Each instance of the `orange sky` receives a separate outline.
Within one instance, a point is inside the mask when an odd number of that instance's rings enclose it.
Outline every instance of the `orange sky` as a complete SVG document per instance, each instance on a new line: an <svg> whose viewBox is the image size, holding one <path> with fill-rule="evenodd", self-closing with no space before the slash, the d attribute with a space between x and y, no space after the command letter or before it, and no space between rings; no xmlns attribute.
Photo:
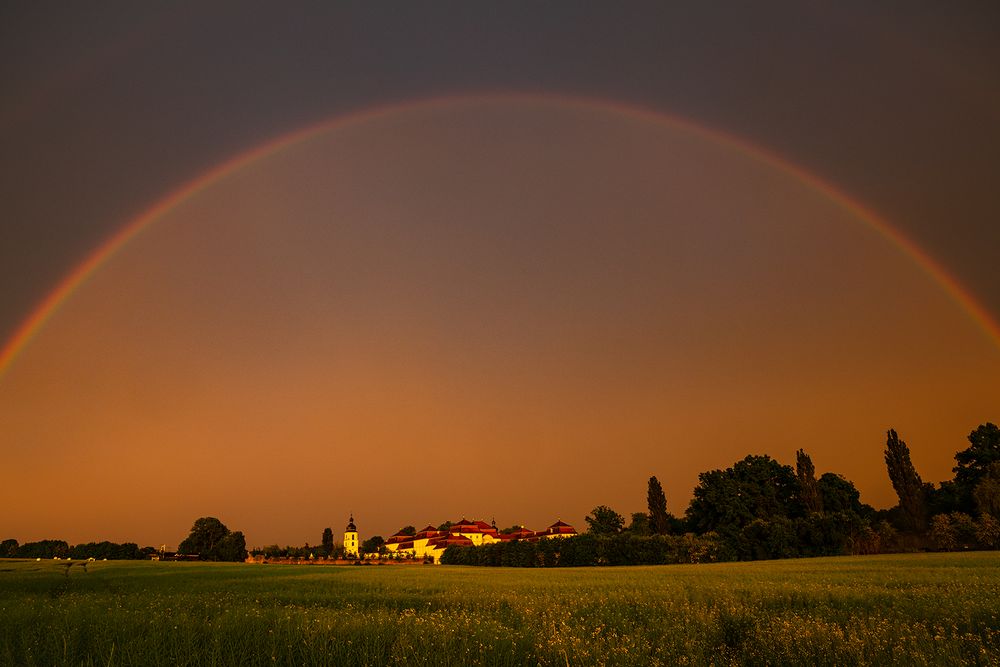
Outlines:
<svg viewBox="0 0 1000 667"><path fill-rule="evenodd" d="M644 510L646 478L658 475L673 513L683 513L700 471L729 465L749 453L767 453L789 464L800 446L811 454L819 472L838 471L857 483L864 500L880 508L895 501L881 461L885 429L894 426L911 447L914 463L926 481L946 479L968 432L996 415L1000 353L979 328L913 260L847 211L786 173L701 136L611 111L563 103L496 100L414 110L344 127L249 165L170 212L100 270L64 305L0 381L0 436L9 473L0 489L0 538L134 541L175 546L198 516L213 515L247 535L249 545L317 543L326 525L339 532L353 510L363 536L464 516L541 528L559 516L583 529L583 516L598 503L626 513Z"/></svg>

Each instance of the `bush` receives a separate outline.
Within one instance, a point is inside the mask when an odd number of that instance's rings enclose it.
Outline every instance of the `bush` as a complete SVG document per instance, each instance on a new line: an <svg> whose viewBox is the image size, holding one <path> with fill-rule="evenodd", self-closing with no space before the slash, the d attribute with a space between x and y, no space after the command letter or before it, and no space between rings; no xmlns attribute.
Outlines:
<svg viewBox="0 0 1000 667"><path fill-rule="evenodd" d="M1000 522L988 513L983 513L976 527L976 539L983 548L990 549L996 549L1000 548Z"/></svg>
<svg viewBox="0 0 1000 667"><path fill-rule="evenodd" d="M616 535L580 535L568 538L546 539L535 541L516 540L475 547L449 546L441 556L442 564L461 565L521 567L570 567L604 565L645 565L679 563L711 562L718 559L719 549L714 535L698 536L691 534L680 536L659 535L643 536L625 533Z"/></svg>

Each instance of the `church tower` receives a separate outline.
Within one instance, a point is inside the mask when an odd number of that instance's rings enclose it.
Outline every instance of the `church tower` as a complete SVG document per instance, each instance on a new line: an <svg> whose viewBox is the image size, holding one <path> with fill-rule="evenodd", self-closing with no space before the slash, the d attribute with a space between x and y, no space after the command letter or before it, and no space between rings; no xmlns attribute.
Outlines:
<svg viewBox="0 0 1000 667"><path fill-rule="evenodd" d="M359 557L359 545L357 529L353 517L351 513L350 519L345 531L343 544L345 553L348 556Z"/></svg>

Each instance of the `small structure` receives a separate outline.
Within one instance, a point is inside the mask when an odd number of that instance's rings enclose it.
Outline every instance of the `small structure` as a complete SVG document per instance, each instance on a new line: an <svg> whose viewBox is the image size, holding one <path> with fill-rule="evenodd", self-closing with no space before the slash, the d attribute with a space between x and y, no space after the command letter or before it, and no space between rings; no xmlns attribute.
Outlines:
<svg viewBox="0 0 1000 667"><path fill-rule="evenodd" d="M359 549L358 532L353 517L352 513L344 535L344 551L346 556L357 558L359 557Z"/></svg>

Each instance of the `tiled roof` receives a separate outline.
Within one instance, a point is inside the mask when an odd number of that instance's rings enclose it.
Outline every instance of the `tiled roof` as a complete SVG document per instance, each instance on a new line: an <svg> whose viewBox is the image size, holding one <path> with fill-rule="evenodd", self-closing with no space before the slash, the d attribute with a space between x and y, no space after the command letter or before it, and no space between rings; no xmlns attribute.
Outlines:
<svg viewBox="0 0 1000 667"><path fill-rule="evenodd" d="M468 523L464 524L456 524L450 527L448 531L452 533L478 533L482 532L475 524Z"/></svg>
<svg viewBox="0 0 1000 667"><path fill-rule="evenodd" d="M474 544L471 539L457 535L449 535L430 539L427 544L430 547L440 549L453 545L465 546L469 546Z"/></svg>
<svg viewBox="0 0 1000 667"><path fill-rule="evenodd" d="M418 533L414 536L414 539L426 539L435 537L441 534L444 531L439 531L435 529L430 530L425 530Z"/></svg>

